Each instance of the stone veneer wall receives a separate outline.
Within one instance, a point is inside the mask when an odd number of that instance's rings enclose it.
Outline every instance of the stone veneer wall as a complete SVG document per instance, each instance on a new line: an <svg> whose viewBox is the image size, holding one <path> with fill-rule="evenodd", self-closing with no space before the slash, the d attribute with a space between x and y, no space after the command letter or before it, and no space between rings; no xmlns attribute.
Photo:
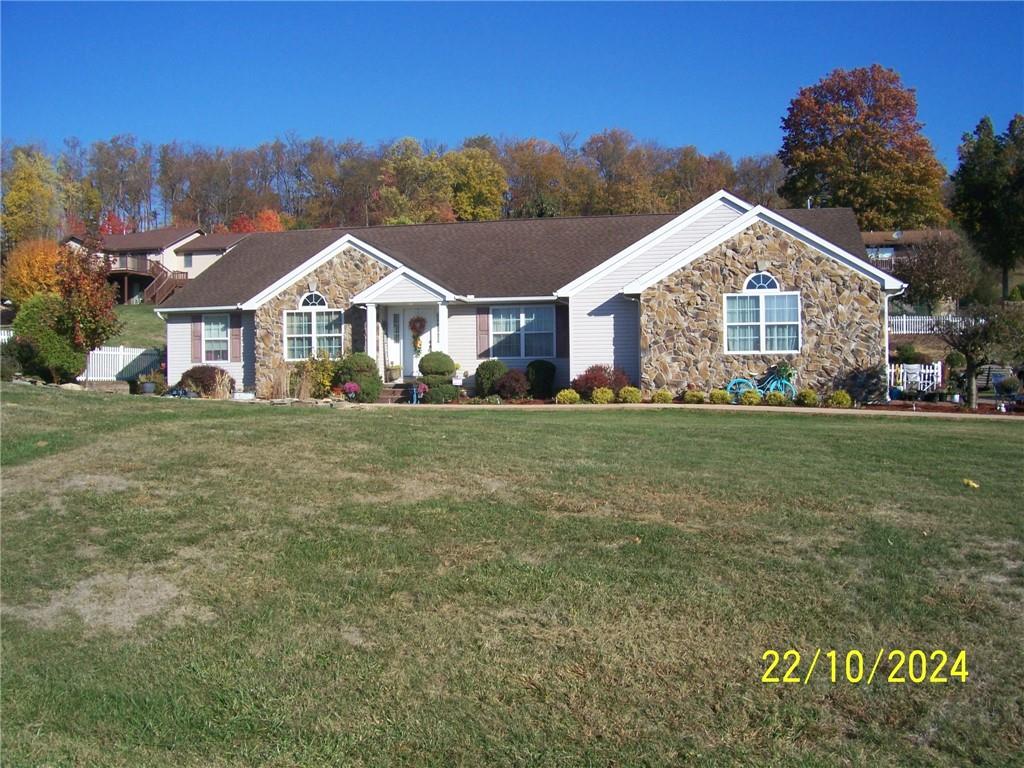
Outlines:
<svg viewBox="0 0 1024 768"><path fill-rule="evenodd" d="M883 288L875 281L839 263L770 224L761 220L643 292L641 299L641 386L646 392L665 387L674 391L691 386L704 391L724 386L735 376L761 376L771 365L785 360L797 368L796 386L820 389L850 387L848 381L884 364L885 317ZM724 354L724 293L740 293L748 276L763 269L777 278L782 291L801 291L802 346L799 354Z"/></svg>
<svg viewBox="0 0 1024 768"><path fill-rule="evenodd" d="M359 308L351 309L351 297L371 286L392 272L392 268L357 249L350 246L308 275L301 278L261 306L255 313L255 387L258 395L267 396L270 390L274 369L284 361L283 310L298 309L302 296L313 289L326 296L330 308L344 310L344 350L346 354L352 351L364 351L365 339L365 310Z"/></svg>

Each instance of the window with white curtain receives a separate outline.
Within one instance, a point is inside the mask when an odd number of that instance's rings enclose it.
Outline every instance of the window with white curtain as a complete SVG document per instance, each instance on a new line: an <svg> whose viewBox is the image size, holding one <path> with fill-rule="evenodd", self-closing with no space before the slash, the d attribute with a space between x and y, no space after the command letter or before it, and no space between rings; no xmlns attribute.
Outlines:
<svg viewBox="0 0 1024 768"><path fill-rule="evenodd" d="M300 309L284 311L285 359L291 361L305 360L317 353L332 358L341 357L343 349L343 314L341 310L330 309L324 296L316 292L311 292L304 295L300 303Z"/></svg>
<svg viewBox="0 0 1024 768"><path fill-rule="evenodd" d="M724 303L725 325L725 352L730 353L797 353L800 349L800 292L781 292L778 281L768 273L759 272L747 279L742 293L725 294Z"/></svg>
<svg viewBox="0 0 1024 768"><path fill-rule="evenodd" d="M229 361L229 314L209 314L203 316L203 361L208 362Z"/></svg>
<svg viewBox="0 0 1024 768"><path fill-rule="evenodd" d="M491 358L553 358L555 354L555 310L553 306L496 306L491 308Z"/></svg>

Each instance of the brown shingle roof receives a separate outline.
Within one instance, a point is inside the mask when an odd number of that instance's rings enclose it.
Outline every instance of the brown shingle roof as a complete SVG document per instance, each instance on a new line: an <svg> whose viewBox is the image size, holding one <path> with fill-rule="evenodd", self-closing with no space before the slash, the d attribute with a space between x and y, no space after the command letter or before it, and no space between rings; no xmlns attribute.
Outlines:
<svg viewBox="0 0 1024 768"><path fill-rule="evenodd" d="M174 250L179 254L216 251L224 252L245 238L250 233L239 233L227 232L199 236Z"/></svg>
<svg viewBox="0 0 1024 768"><path fill-rule="evenodd" d="M114 234L104 236L102 242L102 248L104 252L112 253L125 252L148 252L161 251L195 232L203 233L199 227L167 227L157 229L120 235Z"/></svg>
<svg viewBox="0 0 1024 768"><path fill-rule="evenodd" d="M247 301L348 232L457 294L482 297L547 296L676 217L678 213L532 219L308 230L251 234L194 280L190 280L165 303L165 307L233 306ZM862 258L864 251L853 213L848 209L781 210L780 214Z"/></svg>
<svg viewBox="0 0 1024 768"><path fill-rule="evenodd" d="M940 229L927 229L929 230L875 231L866 231L862 233L862 240L864 245L869 247L890 246L910 246L919 244L933 237L948 237L954 234L952 230Z"/></svg>

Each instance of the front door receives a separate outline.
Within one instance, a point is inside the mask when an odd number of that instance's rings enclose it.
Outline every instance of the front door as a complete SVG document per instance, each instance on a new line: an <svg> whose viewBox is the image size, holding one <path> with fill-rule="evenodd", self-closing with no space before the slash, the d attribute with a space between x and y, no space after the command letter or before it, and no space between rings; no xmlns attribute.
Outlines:
<svg viewBox="0 0 1024 768"><path fill-rule="evenodd" d="M409 380L419 376L418 362L420 357L434 348L433 340L436 333L436 309L428 306L405 307L403 311L402 334L402 352L403 378Z"/></svg>

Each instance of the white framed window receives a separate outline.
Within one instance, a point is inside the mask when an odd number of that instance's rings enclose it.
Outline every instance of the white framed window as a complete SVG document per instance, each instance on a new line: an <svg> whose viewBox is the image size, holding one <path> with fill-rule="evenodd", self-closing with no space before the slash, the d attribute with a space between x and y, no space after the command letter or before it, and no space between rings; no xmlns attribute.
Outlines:
<svg viewBox="0 0 1024 768"><path fill-rule="evenodd" d="M799 353L801 344L800 320L801 316L800 293L795 291L782 291L778 282L773 276L765 272L758 272L746 279L742 293L725 294L724 299L725 352L729 354Z"/></svg>
<svg viewBox="0 0 1024 768"><path fill-rule="evenodd" d="M204 362L223 362L229 360L229 329L230 319L228 314L208 314L203 316L203 354L202 358Z"/></svg>
<svg viewBox="0 0 1024 768"><path fill-rule="evenodd" d="M490 354L492 358L555 358L555 308L551 306L526 306L493 306L490 312Z"/></svg>
<svg viewBox="0 0 1024 768"><path fill-rule="evenodd" d="M183 255L183 269L191 269L193 266L193 255L189 253Z"/></svg>
<svg viewBox="0 0 1024 768"><path fill-rule="evenodd" d="M323 354L332 358L341 357L343 349L343 314L341 310L330 309L326 298L321 293L311 292L304 295L299 303L299 309L284 311L284 322L285 359L289 361L305 360L316 354Z"/></svg>

